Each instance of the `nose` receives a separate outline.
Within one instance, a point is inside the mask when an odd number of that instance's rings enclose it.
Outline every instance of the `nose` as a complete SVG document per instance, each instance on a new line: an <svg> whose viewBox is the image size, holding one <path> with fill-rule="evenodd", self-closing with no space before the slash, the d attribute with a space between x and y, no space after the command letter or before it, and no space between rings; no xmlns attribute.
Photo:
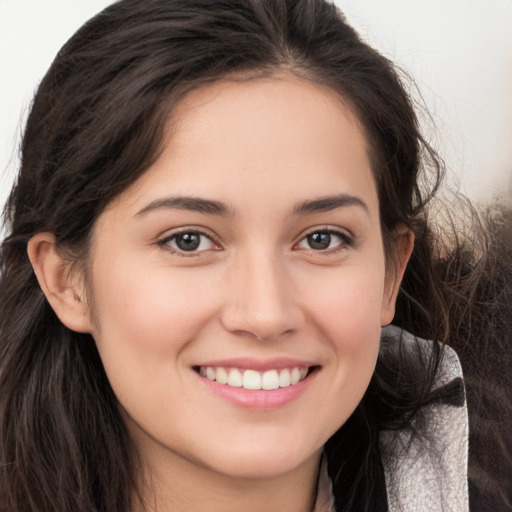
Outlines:
<svg viewBox="0 0 512 512"><path fill-rule="evenodd" d="M259 253L246 258L241 258L230 270L228 281L228 290L221 316L221 322L227 330L238 335L249 335L261 341L274 340L297 331L301 326L304 320L302 312L293 289L293 285L283 262L277 256Z"/></svg>

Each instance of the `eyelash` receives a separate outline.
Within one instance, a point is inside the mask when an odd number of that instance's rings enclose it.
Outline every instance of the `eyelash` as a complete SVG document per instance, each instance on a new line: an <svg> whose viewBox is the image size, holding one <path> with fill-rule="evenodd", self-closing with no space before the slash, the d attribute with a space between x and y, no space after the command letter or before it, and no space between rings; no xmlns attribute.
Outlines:
<svg viewBox="0 0 512 512"><path fill-rule="evenodd" d="M180 257L198 257L204 252L211 249L186 251L177 247L173 247L169 244L179 237L185 235L198 235L209 240L215 249L213 250L219 250L220 246L219 245L211 234L198 228L188 228L172 233L172 234L161 239L156 242L158 246L171 253Z"/></svg>
<svg viewBox="0 0 512 512"><path fill-rule="evenodd" d="M157 245L175 255L182 257L198 257L203 253L214 248L214 250L220 250L220 245L210 233L197 228L186 228L165 237L157 241ZM329 245L333 236L339 238L340 242L330 249L330 247L317 249L310 247L302 248L314 254L322 254L329 255L353 246L354 242L353 238L344 231L327 226L323 227L318 227L303 234L297 243L293 247L294 250L300 250L299 244L306 242L309 236L316 235L329 235ZM212 248L197 250L196 249L188 251L177 247L172 247L169 243L184 235L198 235L205 238L212 244ZM203 243L200 239L198 247Z"/></svg>
<svg viewBox="0 0 512 512"><path fill-rule="evenodd" d="M354 246L354 239L345 231L327 226L323 227L312 229L301 236L300 240L294 245L294 248L299 246L303 242L307 241L307 238L313 235L320 234L338 237L340 241L335 247L322 249L316 249L309 247L304 249L312 253L329 255L334 254L344 249L349 248Z"/></svg>

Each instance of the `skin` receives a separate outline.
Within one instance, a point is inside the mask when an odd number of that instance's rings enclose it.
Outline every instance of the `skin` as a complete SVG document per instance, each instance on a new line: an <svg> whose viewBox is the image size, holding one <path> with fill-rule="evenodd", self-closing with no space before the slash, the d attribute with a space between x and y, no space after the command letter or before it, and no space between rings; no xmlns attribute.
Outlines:
<svg viewBox="0 0 512 512"><path fill-rule="evenodd" d="M90 257L90 283L95 307L89 307L82 281L66 272L66 262L60 258L51 233L35 235L28 251L42 287L59 317L69 328L92 333L130 431L142 455L148 506L166 510L250 511L269 510L310 511L314 503L319 463L324 443L352 414L368 386L377 358L381 326L391 323L398 286L412 247L412 235L405 233L396 238L396 265L386 265L380 226L378 197L364 136L356 116L331 90L286 75L240 82L221 81L193 91L177 107L164 151L156 163L100 215L95 228ZM302 394L290 402L275 409L243 408L212 393L194 368L206 362L235 357L263 360L286 356L311 362L317 368ZM188 202L170 205L167 198L192 197L221 203L226 212L202 212ZM180 251L176 234L202 232L198 251ZM331 234L327 249L311 248L311 233ZM336 196L327 209L310 202Z"/></svg>

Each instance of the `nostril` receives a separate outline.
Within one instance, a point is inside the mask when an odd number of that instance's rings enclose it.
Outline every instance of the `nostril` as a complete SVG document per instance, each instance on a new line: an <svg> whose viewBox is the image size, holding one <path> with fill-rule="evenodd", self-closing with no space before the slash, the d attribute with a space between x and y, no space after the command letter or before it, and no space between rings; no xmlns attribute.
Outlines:
<svg viewBox="0 0 512 512"><path fill-rule="evenodd" d="M254 310L247 313L235 310L224 314L220 320L224 329L238 336L250 336L261 342L270 341L274 341L291 335L297 331L300 325L299 314L296 319L286 313L278 316L278 312L266 315Z"/></svg>
<svg viewBox="0 0 512 512"><path fill-rule="evenodd" d="M280 337L296 332L303 322L303 313L296 301L296 296L290 291L290 280L286 278L286 272L275 260L275 255L271 257L260 252L259 257L252 254L249 261L241 261L237 271L232 275L230 285L230 293L220 314L221 321L225 329L238 335L249 333L260 341L274 340Z"/></svg>

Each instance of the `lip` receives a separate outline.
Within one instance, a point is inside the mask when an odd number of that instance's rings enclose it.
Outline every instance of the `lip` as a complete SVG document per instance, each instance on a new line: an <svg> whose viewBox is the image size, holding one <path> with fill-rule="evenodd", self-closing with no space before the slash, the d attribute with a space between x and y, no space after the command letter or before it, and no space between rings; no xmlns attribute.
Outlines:
<svg viewBox="0 0 512 512"><path fill-rule="evenodd" d="M209 392L239 408L254 410L267 410L278 409L287 405L302 396L313 382L318 372L319 366L303 360L284 358L274 359L265 361L242 358L211 361L197 366L203 366L248 369L262 372L273 369L281 369L293 367L302 367L313 368L304 379L294 385L272 390L248 390L244 388L234 387L216 382L203 377L196 371L194 372Z"/></svg>
<svg viewBox="0 0 512 512"><path fill-rule="evenodd" d="M220 367L231 368L248 369L262 372L274 369L279 370L287 368L300 367L305 367L307 368L319 365L309 361L298 359L281 357L265 360L258 360L251 358L235 358L218 360L203 362L195 366L198 367Z"/></svg>

